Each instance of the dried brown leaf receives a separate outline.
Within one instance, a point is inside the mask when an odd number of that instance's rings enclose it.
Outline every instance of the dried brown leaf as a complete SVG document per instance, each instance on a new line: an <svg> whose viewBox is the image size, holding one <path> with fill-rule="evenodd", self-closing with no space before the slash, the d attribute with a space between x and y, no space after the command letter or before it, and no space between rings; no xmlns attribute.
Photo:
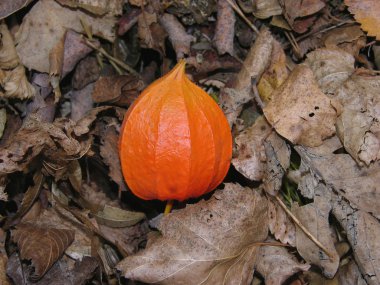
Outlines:
<svg viewBox="0 0 380 285"><path fill-rule="evenodd" d="M378 40L380 40L380 34L378 28L380 24L379 13L380 15L380 2L376 0L343 0L348 7L349 11L353 14L355 19L360 23L363 30L367 32L369 36L374 36Z"/></svg>
<svg viewBox="0 0 380 285"><path fill-rule="evenodd" d="M95 120L96 120L98 115L105 111L112 109L112 107L110 106L100 106L102 107L93 108L87 113L85 117L81 118L77 123L74 129L74 132L76 136L80 136L89 132L90 131L90 127Z"/></svg>
<svg viewBox="0 0 380 285"><path fill-rule="evenodd" d="M293 222L279 204L268 198L268 215L269 231L273 234L275 238L283 243L286 243L294 247L296 243L296 230L295 226Z"/></svg>
<svg viewBox="0 0 380 285"><path fill-rule="evenodd" d="M337 105L334 100L328 98L319 88L315 80L311 69L304 65L298 65L292 72L282 86L273 92L272 99L264 109L265 116L278 133L293 143L311 146L317 146L322 144L323 140L331 136L335 133L335 123L337 116L336 108L333 107Z"/></svg>
<svg viewBox="0 0 380 285"><path fill-rule="evenodd" d="M95 103L104 103L106 102L113 103L119 106L130 106L134 100L138 97L144 86L143 81L137 77L133 75L117 75L115 76L111 76L101 77L96 81L94 90L92 94L92 97Z"/></svg>
<svg viewBox="0 0 380 285"><path fill-rule="evenodd" d="M360 271L355 261L351 260L348 264L343 265L339 270L337 275L338 281L339 279L339 284L350 285L365 285L367 284Z"/></svg>
<svg viewBox="0 0 380 285"><path fill-rule="evenodd" d="M372 76L354 76L344 82L344 84L336 90L336 95L340 100L343 106L342 112L337 121L337 133L343 143L346 150L356 161L360 165L365 164L367 165L380 159L380 98L379 94L380 82L380 76L370 77Z"/></svg>
<svg viewBox="0 0 380 285"><path fill-rule="evenodd" d="M300 207L296 204L292 204L292 212L296 215L299 220L308 230L314 236L334 255L330 258L312 241L305 234L298 226L296 229L296 246L299 253L307 262L321 267L325 276L332 279L339 267L339 256L334 246L334 241L331 228L330 228L328 219L331 206L328 200L321 197L319 198L324 201L317 204L311 203Z"/></svg>
<svg viewBox="0 0 380 285"><path fill-rule="evenodd" d="M98 63L95 57L89 56L87 57L86 57L78 63L76 67L73 75L72 84L73 88L78 90L82 89L87 85L90 83L94 82L99 78L100 74L100 68Z"/></svg>
<svg viewBox="0 0 380 285"><path fill-rule="evenodd" d="M311 26L315 19L309 17L306 21L307 22L305 25L305 19L297 19L302 18L313 15L318 12L325 7L325 3L320 0L307 0L303 1L293 0L279 0L280 5L283 7L284 15L289 24L297 33L301 33L306 32L309 27ZM311 19L311 21L307 20Z"/></svg>
<svg viewBox="0 0 380 285"><path fill-rule="evenodd" d="M36 91L32 85L28 81L25 74L25 70L22 65L18 65L15 69L11 70L0 70L0 83L5 90L4 97L8 98L27 99L34 97Z"/></svg>
<svg viewBox="0 0 380 285"><path fill-rule="evenodd" d="M273 41L275 40L268 29L262 29L254 44L250 50L236 79L229 87L222 89L220 96L220 104L231 127L233 125L243 109L243 105L253 99L252 88L252 79L259 79L269 64L273 48Z"/></svg>
<svg viewBox="0 0 380 285"><path fill-rule="evenodd" d="M16 229L12 231L12 240L18 244L21 259L26 260L31 260L34 271L32 271L29 277L32 280L37 280L41 278L58 259L66 249L74 240L74 231L52 228L40 228L30 224L26 224L22 225L18 225Z"/></svg>
<svg viewBox="0 0 380 285"><path fill-rule="evenodd" d="M172 44L177 56L177 59L183 58L185 54L186 55L190 54L190 43L196 40L193 36L186 33L185 29L175 16L167 13L165 13L159 18L159 22L166 31Z"/></svg>
<svg viewBox="0 0 380 285"><path fill-rule="evenodd" d="M12 69L16 67L19 63L19 58L16 51L12 36L9 31L6 24L1 22L0 27L0 36L1 34L0 41L0 68L5 69ZM0 10L1 12L1 7Z"/></svg>
<svg viewBox="0 0 380 285"><path fill-rule="evenodd" d="M5 125L6 127L7 117L7 113L5 108L0 108L0 139L1 139L4 133Z"/></svg>
<svg viewBox="0 0 380 285"><path fill-rule="evenodd" d="M138 35L140 39L140 43L142 47L151 48L156 50L160 53L163 54L165 50L165 44L164 42L167 35L165 31L162 26L158 22L157 15L154 11L150 12L144 9L142 13L138 15Z"/></svg>
<svg viewBox="0 0 380 285"><path fill-rule="evenodd" d="M113 30L116 20L113 16L96 17L81 11L63 7L54 1L47 0L43 0L37 2L23 19L23 21L16 35L16 39L17 45L16 49L23 64L30 69L34 69L43 72L49 72L49 61L48 56L51 50L63 36L66 30L71 29L77 32L83 32L81 20L91 27L93 34L111 41L113 41L115 37Z"/></svg>
<svg viewBox="0 0 380 285"><path fill-rule="evenodd" d="M230 55L234 55L234 47L235 23L236 19L235 18L235 14L230 4L225 0L219 0L217 4L217 21L215 29L214 43L219 54L229 53Z"/></svg>
<svg viewBox="0 0 380 285"><path fill-rule="evenodd" d="M288 252L286 248L278 246L269 246L271 245L261 247L257 259L257 271L264 277L266 285L280 285L284 282L290 277L294 274L300 271L307 271L311 265L299 263L295 257ZM267 241L271 242L272 240Z"/></svg>
<svg viewBox="0 0 380 285"><path fill-rule="evenodd" d="M84 118L89 111L92 110L94 103L91 94L93 93L94 87L94 83L90 83L83 88L79 90L73 90L70 95L71 99L71 111L70 118L74 121L76 122Z"/></svg>
<svg viewBox="0 0 380 285"><path fill-rule="evenodd" d="M267 204L266 199L254 190L242 187L236 184L226 184L225 189L218 191L207 201L201 201L194 205L189 205L184 209L175 212L161 219L160 228L162 235L148 241L147 248L133 256L128 257L119 263L117 267L128 278L150 283L169 284L213 284L221 284L224 280L226 284L236 284L237 280L243 284L249 284L252 279L252 274L256 253L255 242L262 241L267 237Z"/></svg>

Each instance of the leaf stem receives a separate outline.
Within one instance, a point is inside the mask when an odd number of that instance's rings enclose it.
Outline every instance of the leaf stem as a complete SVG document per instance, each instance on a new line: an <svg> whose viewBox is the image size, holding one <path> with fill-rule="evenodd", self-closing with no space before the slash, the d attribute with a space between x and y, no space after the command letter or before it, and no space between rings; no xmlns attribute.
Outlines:
<svg viewBox="0 0 380 285"><path fill-rule="evenodd" d="M168 215L171 211L173 206L174 200L168 200L164 211L164 215Z"/></svg>

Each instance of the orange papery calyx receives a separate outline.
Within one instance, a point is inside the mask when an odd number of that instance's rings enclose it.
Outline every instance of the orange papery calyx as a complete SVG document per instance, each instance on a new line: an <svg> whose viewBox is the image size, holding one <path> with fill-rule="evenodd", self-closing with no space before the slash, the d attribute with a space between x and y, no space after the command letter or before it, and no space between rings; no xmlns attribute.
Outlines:
<svg viewBox="0 0 380 285"><path fill-rule="evenodd" d="M185 73L185 61L182 60L167 74L154 82L143 91L126 113L120 134L119 151L123 175L128 186L134 194L142 199L175 200L183 201L189 198L196 198L215 189L223 180L228 171L232 154L232 138L230 128L226 118L218 105L206 92L189 80Z"/></svg>

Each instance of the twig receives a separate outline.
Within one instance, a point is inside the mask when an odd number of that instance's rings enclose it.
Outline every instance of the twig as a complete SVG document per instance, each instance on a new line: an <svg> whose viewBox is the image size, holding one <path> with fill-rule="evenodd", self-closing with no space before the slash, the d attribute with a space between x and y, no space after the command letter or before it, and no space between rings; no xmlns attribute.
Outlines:
<svg viewBox="0 0 380 285"><path fill-rule="evenodd" d="M303 226L296 216L292 213L278 196L275 196L275 198L280 205L283 209L291 218L297 226L299 226L302 231L321 249L326 253L326 255L332 259L333 258L333 254L323 245Z"/></svg>
<svg viewBox="0 0 380 285"><path fill-rule="evenodd" d="M244 14L241 10L236 4L233 0L226 0L240 17L241 17L252 30L258 34L259 34L259 31L251 22Z"/></svg>
<svg viewBox="0 0 380 285"><path fill-rule="evenodd" d="M101 47L100 48L94 45L88 38L84 37L83 37L87 45L96 50L111 61L112 61L117 64L125 70L132 74L136 76L140 76L140 74L131 67L125 63L118 59L114 57L109 54Z"/></svg>

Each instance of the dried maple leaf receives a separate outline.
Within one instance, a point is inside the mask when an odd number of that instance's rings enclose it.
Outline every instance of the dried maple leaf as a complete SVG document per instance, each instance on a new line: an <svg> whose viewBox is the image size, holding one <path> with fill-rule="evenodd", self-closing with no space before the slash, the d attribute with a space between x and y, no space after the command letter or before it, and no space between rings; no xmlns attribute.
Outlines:
<svg viewBox="0 0 380 285"><path fill-rule="evenodd" d="M150 283L169 284L223 284L236 284L237 280L243 284L251 283L254 263L257 250L253 243L265 240L267 233L267 204L266 199L254 190L242 187L236 184L226 184L225 189L218 191L207 201L201 201L194 205L189 205L184 209L175 212L163 218L159 227L163 236L157 236L149 240L146 249L132 256L126 258L118 264L117 268L122 271L123 275L127 278Z"/></svg>
<svg viewBox="0 0 380 285"><path fill-rule="evenodd" d="M263 110L266 118L278 133L293 143L311 146L321 145L323 140L331 136L335 133L335 124L337 116L336 108L334 108L337 104L333 99L329 99L319 88L315 80L311 69L305 65L298 65L292 72L286 81L277 89L273 92L272 99Z"/></svg>
<svg viewBox="0 0 380 285"><path fill-rule="evenodd" d="M74 231L62 229L48 228L40 228L30 224L19 224L16 229L12 231L12 240L18 244L21 259L26 260L31 260L34 269L31 273L29 277L32 280L37 280L41 278L58 259L64 252L67 247L71 244L74 239Z"/></svg>
<svg viewBox="0 0 380 285"><path fill-rule="evenodd" d="M380 2L377 0L344 0L345 4L348 6L348 10L353 14L355 19L360 23L363 30L367 32L369 36L374 36L378 40L380 40L380 34L379 30L380 22L379 16L380 12Z"/></svg>
<svg viewBox="0 0 380 285"><path fill-rule="evenodd" d="M280 285L284 282L290 277L294 274L300 271L306 271L310 268L310 264L305 264L299 263L295 257L288 252L286 248L278 246L270 246L264 246L260 248L260 252L257 259L257 271L264 277L266 285ZM273 242L273 240L267 240L267 242Z"/></svg>

